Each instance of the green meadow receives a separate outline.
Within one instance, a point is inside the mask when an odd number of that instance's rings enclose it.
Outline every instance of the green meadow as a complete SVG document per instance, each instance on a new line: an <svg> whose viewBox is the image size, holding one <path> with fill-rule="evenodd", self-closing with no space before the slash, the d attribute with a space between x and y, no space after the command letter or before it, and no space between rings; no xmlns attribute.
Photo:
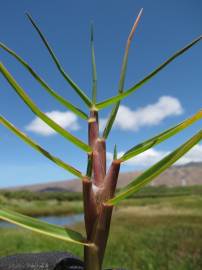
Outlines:
<svg viewBox="0 0 202 270"><path fill-rule="evenodd" d="M150 187L143 190L134 197L127 199L117 208L115 208L111 230L105 261L105 267L122 267L131 270L191 270L197 270L202 269L202 186L194 187L168 188L164 187ZM63 193L59 194L54 192L45 194L35 193L11 192L0 192L0 201L3 205L27 214L37 215L40 213L46 215L50 214L79 213L82 209L81 194ZM23 252L37 252L58 250L65 251L70 251L82 257L82 248L78 246L36 234L20 228L0 228L0 256L8 255ZM84 231L83 224L76 224L77 230Z"/></svg>

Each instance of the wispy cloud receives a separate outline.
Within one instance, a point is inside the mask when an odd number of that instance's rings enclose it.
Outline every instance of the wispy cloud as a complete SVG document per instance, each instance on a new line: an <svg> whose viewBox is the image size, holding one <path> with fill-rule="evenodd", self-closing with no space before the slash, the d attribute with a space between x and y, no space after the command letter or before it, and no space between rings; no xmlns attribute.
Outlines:
<svg viewBox="0 0 202 270"><path fill-rule="evenodd" d="M159 98L159 99L156 103L147 105L147 106L136 109L138 110L133 110L126 106L121 105L119 108L116 119L115 123L115 127L120 129L123 130L138 131L141 127L148 126L152 126L160 124L167 117L179 115L183 113L183 109L181 104L179 100L177 98L169 96L163 96ZM107 120L107 118L102 118L100 122L101 130L104 127Z"/></svg>
<svg viewBox="0 0 202 270"><path fill-rule="evenodd" d="M64 128L68 128L70 130L77 130L80 128L78 123L78 119L76 115L71 112L68 111L64 112L58 111L54 110L56 111L46 112L46 115L56 122L57 123ZM37 117L31 121L25 128L26 130L31 131L38 134L45 136L56 134L57 133L38 117Z"/></svg>
<svg viewBox="0 0 202 270"><path fill-rule="evenodd" d="M152 148L148 150L135 157L134 157L127 161L122 164L124 164L128 166L132 166L141 168L145 168L151 166L162 159L164 157L170 153L170 151L162 151ZM202 162L202 144L197 144L199 145L194 146L190 151L175 163L175 165L182 165L187 164L191 162ZM112 153L107 152L107 158L109 162L112 161L113 157ZM124 152L118 152L118 157L122 156Z"/></svg>

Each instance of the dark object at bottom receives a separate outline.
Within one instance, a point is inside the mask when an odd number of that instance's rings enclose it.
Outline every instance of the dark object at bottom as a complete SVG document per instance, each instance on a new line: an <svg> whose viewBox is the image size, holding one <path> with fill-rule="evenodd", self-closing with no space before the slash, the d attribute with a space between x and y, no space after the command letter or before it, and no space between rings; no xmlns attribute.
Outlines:
<svg viewBox="0 0 202 270"><path fill-rule="evenodd" d="M0 259L0 270L83 270L83 262L73 255L69 253L61 252L51 252L47 253L25 254L23 254L12 256L5 257Z"/></svg>
<svg viewBox="0 0 202 270"><path fill-rule="evenodd" d="M0 258L0 270L84 270L84 265L82 261L77 257L71 254L72 253L62 252L49 252L47 253L24 254L22 254L4 257ZM114 268L112 269L105 269L108 270L125 270L123 269Z"/></svg>

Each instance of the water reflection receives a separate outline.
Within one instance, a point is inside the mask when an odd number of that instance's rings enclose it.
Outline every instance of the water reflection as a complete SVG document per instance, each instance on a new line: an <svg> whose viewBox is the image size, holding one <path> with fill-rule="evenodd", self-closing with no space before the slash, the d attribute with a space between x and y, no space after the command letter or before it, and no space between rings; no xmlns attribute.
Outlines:
<svg viewBox="0 0 202 270"><path fill-rule="evenodd" d="M83 214L73 214L75 215L61 216L44 216L36 217L39 219L43 221L47 222L51 224L63 226L68 225L73 225L78 222L83 221L84 217ZM7 222L1 221L0 221L0 227L13 227L16 226Z"/></svg>

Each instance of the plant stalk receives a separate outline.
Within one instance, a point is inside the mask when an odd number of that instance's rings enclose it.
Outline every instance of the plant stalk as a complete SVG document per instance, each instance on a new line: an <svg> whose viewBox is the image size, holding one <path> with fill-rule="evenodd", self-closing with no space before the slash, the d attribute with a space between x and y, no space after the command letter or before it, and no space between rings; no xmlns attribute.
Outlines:
<svg viewBox="0 0 202 270"><path fill-rule="evenodd" d="M84 214L86 231L88 241L95 245L84 247L84 258L85 270L101 270L109 233L113 206L108 206L103 203L114 196L114 194L117 182L120 166L120 162L116 160L113 161L107 173L106 172L106 147L105 140L100 138L99 137L98 112L94 111L91 111L89 119L89 125L88 132L89 144L93 150L91 158L92 158L92 179L83 179Z"/></svg>

